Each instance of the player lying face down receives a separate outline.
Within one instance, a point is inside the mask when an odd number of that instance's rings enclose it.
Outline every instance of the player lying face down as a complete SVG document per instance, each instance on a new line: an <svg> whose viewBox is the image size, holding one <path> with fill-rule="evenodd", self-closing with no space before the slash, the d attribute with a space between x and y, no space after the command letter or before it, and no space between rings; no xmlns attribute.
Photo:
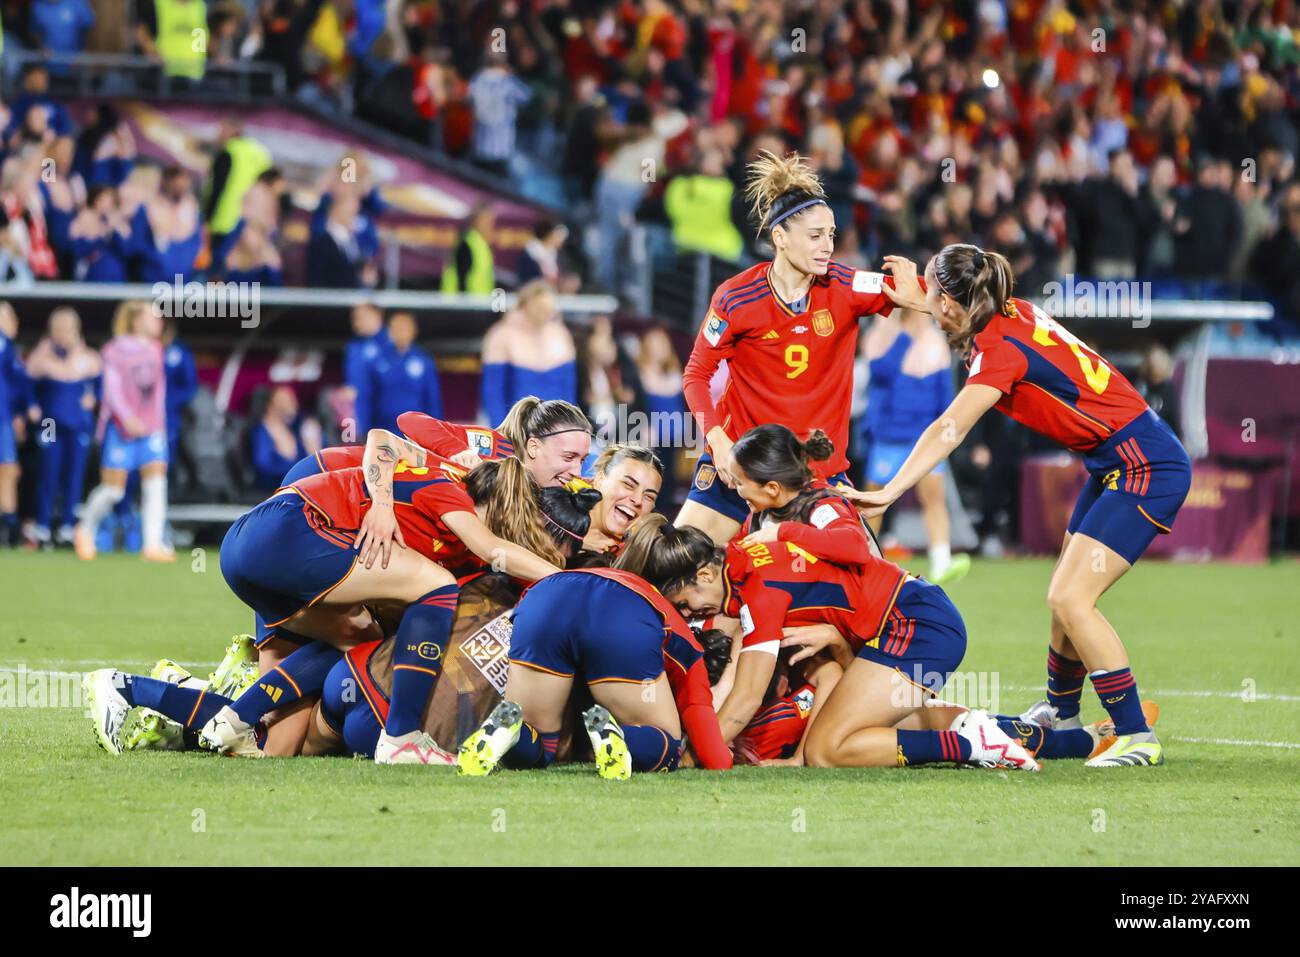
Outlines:
<svg viewBox="0 0 1300 957"><path fill-rule="evenodd" d="M295 633L337 645L325 625L340 609L373 602L396 602L406 606L396 633L394 691L385 732L375 753L379 764L447 760L418 727L419 716L437 679L456 601L456 576L488 564L526 582L559 570L563 557L549 536L537 485L516 458L484 463L469 474L392 435L369 450L364 470L342 470L309 477L263 503L234 524L223 545L223 573L234 591L272 627L287 623ZM254 720L281 701L301 697L303 685L289 667L295 655L308 665L308 685L317 690L336 660L320 648L297 650L272 676L244 695L239 708L221 712L205 732L220 749L258 753L252 735ZM365 541L397 544L377 558ZM370 557L359 562L355 549ZM281 561L287 546L294 554Z"/></svg>
<svg viewBox="0 0 1300 957"><path fill-rule="evenodd" d="M101 746L113 753L144 748L180 749L197 743L197 731L220 707L237 705L200 681L187 680L180 684L105 669L87 678L93 722ZM346 660L330 648L335 660L324 681L324 697L310 714L309 732L295 738L279 755L330 753L348 745L350 753L373 754L387 717L394 683L394 640L371 640L349 650ZM477 652L481 658L486 653L489 668L502 666L509 633L495 619L517 601L518 588L502 575L479 575L467 585L457 609L453 649L460 657L449 656L453 686L432 695L422 717L422 726L433 738L454 746L462 693L470 695L476 716L482 717L500 700L499 687L473 668L460 645L481 630ZM574 554L589 526L588 514L597 494L588 487L550 488L541 491L541 508L554 543L565 560ZM315 695L304 685L307 706L315 704ZM147 737L140 733L146 720L155 732ZM290 661L288 672L304 673Z"/></svg>
<svg viewBox="0 0 1300 957"><path fill-rule="evenodd" d="M847 638L855 655L808 726L803 756L807 763L820 766L880 766L945 760L995 762L1012 767L1037 768L1032 758L985 714L967 719L959 730L897 731L894 726L933 699L965 653L965 628L955 608L938 587L921 582L891 563L869 556L856 566L839 566L787 540L744 547L736 540L725 550L716 549L707 535L692 527L667 528L652 515L634 530L618 565L638 570L682 611L697 616L724 614L740 619L742 640L734 684L717 712L723 735L730 743L752 722L775 672L785 626L828 624ZM820 500L810 495L805 516L810 515Z"/></svg>
<svg viewBox="0 0 1300 957"><path fill-rule="evenodd" d="M714 770L731 767L731 754L722 741L712 704L705 650L676 610L651 586L634 574L609 568L588 568L555 574L528 588L515 611L505 699L462 745L456 759L462 775L486 776L499 766L517 769L546 767L555 759L565 708L580 672L596 704L582 715L601 777L626 780L633 771L675 770L689 741L696 765ZM726 658L726 646L710 641L711 653Z"/></svg>
<svg viewBox="0 0 1300 957"><path fill-rule="evenodd" d="M663 464L652 451L644 447L621 443L607 446L595 462L592 484L603 498L593 512L592 527L584 544L584 550L601 554L617 554L630 528L635 521L654 510L663 481Z"/></svg>

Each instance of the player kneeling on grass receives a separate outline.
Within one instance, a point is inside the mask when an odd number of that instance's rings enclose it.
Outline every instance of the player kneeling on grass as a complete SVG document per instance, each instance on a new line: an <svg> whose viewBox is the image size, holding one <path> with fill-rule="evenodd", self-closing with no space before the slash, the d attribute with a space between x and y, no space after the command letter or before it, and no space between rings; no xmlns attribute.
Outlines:
<svg viewBox="0 0 1300 957"><path fill-rule="evenodd" d="M965 627L955 607L938 586L925 583L880 558L849 569L819 558L790 541L741 547L737 540L721 551L706 534L692 527L667 528L659 516L651 516L637 525L619 565L638 570L684 613L699 617L723 614L740 619L743 636L734 685L717 713L723 735L730 743L755 717L775 671L785 626L829 624L848 638L857 653L809 727L804 747L805 763L816 766L887 766L952 761L1028 770L1039 768L1032 756L982 711L950 715L948 724L934 728L935 713L922 729L895 729L899 722L925 709L960 663L966 647ZM786 489L804 496L809 511L830 492L817 488L807 493ZM733 473L740 488L749 478L733 456Z"/></svg>
<svg viewBox="0 0 1300 957"><path fill-rule="evenodd" d="M713 708L704 648L678 613L659 592L634 574L609 568L588 568L551 575L527 589L516 609L511 640L510 669L504 700L460 748L457 758L460 774L484 776L499 766L518 769L547 767L555 758L565 709L577 674L585 680L596 703L582 715L602 778L626 780L633 771L670 771L678 767L688 742L697 765L711 769L731 768L731 754L722 740Z"/></svg>

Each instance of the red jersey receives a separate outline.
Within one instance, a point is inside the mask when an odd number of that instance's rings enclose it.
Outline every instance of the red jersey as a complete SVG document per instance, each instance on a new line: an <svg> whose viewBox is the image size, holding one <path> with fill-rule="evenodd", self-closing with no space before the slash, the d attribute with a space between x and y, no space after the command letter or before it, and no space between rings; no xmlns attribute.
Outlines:
<svg viewBox="0 0 1300 957"><path fill-rule="evenodd" d="M753 426L779 422L804 439L815 427L825 431L835 446L834 455L826 462L811 463L818 477L824 478L847 469L848 432L859 317L876 313L887 315L894 307L882 287L894 281L882 273L855 270L832 259L827 273L811 282L804 311L796 313L776 295L768 278L771 262L761 263L724 282L716 291L684 371L685 399L704 433L719 425L733 442ZM729 381L715 409L708 385L721 360L728 360Z"/></svg>
<svg viewBox="0 0 1300 957"><path fill-rule="evenodd" d="M822 559L839 564L855 566L862 565L877 557L872 547L872 541L856 509L845 500L837 495L824 497L816 502L809 514L806 522L788 521L781 522L778 529L778 541L791 543ZM744 538L751 530L754 516L752 512L746 519L736 538Z"/></svg>
<svg viewBox="0 0 1300 957"><path fill-rule="evenodd" d="M744 649L759 647L778 655L784 626L828 623L837 628L855 650L879 637L907 574L897 565L872 556L851 570L818 557L791 542L779 542L772 546L760 544L742 550L735 541L728 546L724 577L724 614L740 619Z"/></svg>
<svg viewBox="0 0 1300 957"><path fill-rule="evenodd" d="M452 423L437 419L424 413L412 411L400 414L396 421L399 429L406 438L443 458L449 458L468 449L485 461L503 459L515 455L514 445L502 433L490 428Z"/></svg>
<svg viewBox="0 0 1300 957"><path fill-rule="evenodd" d="M454 512L474 512L474 504L462 481L466 471L442 459L431 459L430 465L414 468L403 461L398 463L394 475L395 515L407 546L458 575L483 564L444 523L443 517ZM332 527L356 530L372 503L361 468L344 468L304 478L289 487L300 496Z"/></svg>
<svg viewBox="0 0 1300 957"><path fill-rule="evenodd" d="M327 472L342 469L360 467L364 456L364 445L350 445L348 446L326 447L316 452L314 456L322 472Z"/></svg>
<svg viewBox="0 0 1300 957"><path fill-rule="evenodd" d="M665 673L672 689L684 730L701 765L709 769L726 769L732 766L732 754L723 739L713 706L712 693L704 661L703 650L689 626L676 609L648 582L631 572L608 568L575 569L568 573L597 575L617 582L635 592L652 606L664 623L663 654Z"/></svg>
<svg viewBox="0 0 1300 957"><path fill-rule="evenodd" d="M1146 411L1147 403L1123 375L1056 322L1039 307L1023 299L1011 299L1006 313L995 314L983 331L975 335L967 383L990 385L1003 393L995 407L1018 422L1078 453L1091 450Z"/></svg>

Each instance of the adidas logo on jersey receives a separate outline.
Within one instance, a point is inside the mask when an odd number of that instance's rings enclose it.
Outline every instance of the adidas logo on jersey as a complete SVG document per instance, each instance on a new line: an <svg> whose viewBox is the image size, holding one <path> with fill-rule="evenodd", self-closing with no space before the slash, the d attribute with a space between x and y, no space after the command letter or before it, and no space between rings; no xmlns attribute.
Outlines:
<svg viewBox="0 0 1300 957"><path fill-rule="evenodd" d="M770 330L761 338L764 340L771 340L779 338L779 334L774 330Z"/></svg>

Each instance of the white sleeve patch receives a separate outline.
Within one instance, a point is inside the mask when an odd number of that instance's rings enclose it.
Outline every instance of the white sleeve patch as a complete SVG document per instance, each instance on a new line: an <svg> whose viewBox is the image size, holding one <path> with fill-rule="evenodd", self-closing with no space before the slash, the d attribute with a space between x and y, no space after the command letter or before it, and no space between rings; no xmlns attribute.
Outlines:
<svg viewBox="0 0 1300 957"><path fill-rule="evenodd" d="M972 362L969 370L968 377L973 377L979 373L982 362L982 351L981 353L977 353Z"/></svg>
<svg viewBox="0 0 1300 957"><path fill-rule="evenodd" d="M863 293L881 293L883 286L884 273L859 270L855 270L852 283L852 291Z"/></svg>
<svg viewBox="0 0 1300 957"><path fill-rule="evenodd" d="M728 323L711 310L706 320L703 331L705 339L714 347L718 346L720 340L728 325Z"/></svg>
<svg viewBox="0 0 1300 957"><path fill-rule="evenodd" d="M760 651L779 658L780 650L780 643L777 639L742 648L740 653Z"/></svg>
<svg viewBox="0 0 1300 957"><path fill-rule="evenodd" d="M740 609L739 620L741 625L742 637L747 636L755 630L755 627L752 615L747 605L742 605Z"/></svg>
<svg viewBox="0 0 1300 957"><path fill-rule="evenodd" d="M814 509L809 518L810 523L819 530L824 529L838 517L838 513L831 504L827 503L821 505Z"/></svg>

